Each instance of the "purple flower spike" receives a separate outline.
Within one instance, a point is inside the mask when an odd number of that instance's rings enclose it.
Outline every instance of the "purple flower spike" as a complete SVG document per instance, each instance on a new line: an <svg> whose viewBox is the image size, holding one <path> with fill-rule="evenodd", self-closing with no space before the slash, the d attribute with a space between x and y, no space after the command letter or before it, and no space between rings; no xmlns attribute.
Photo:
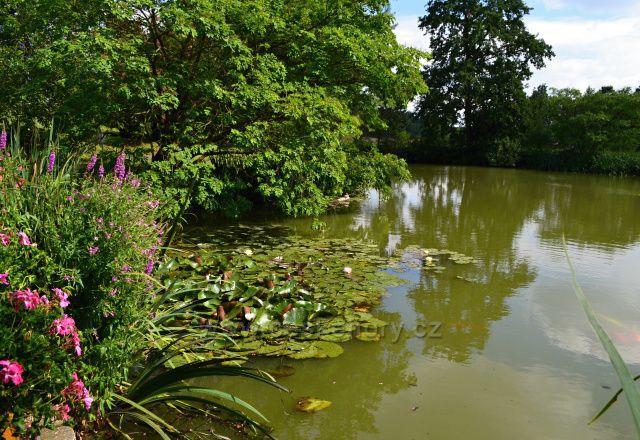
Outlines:
<svg viewBox="0 0 640 440"><path fill-rule="evenodd" d="M4 150L6 148L7 144L7 133L5 129L4 128L0 134L0 150Z"/></svg>
<svg viewBox="0 0 640 440"><path fill-rule="evenodd" d="M94 153L87 164L87 172L91 173L96 164L97 160L97 154Z"/></svg>
<svg viewBox="0 0 640 440"><path fill-rule="evenodd" d="M98 174L100 178L104 177L105 171L103 164L101 163L99 166L98 170Z"/></svg>
<svg viewBox="0 0 640 440"><path fill-rule="evenodd" d="M47 169L49 173L52 173L54 169L54 167L56 156L55 151L52 150L49 156L48 161L48 167Z"/></svg>
<svg viewBox="0 0 640 440"><path fill-rule="evenodd" d="M124 150L117 158L116 163L114 169L114 173L116 177L120 180L124 180L126 174L125 159L125 155Z"/></svg>

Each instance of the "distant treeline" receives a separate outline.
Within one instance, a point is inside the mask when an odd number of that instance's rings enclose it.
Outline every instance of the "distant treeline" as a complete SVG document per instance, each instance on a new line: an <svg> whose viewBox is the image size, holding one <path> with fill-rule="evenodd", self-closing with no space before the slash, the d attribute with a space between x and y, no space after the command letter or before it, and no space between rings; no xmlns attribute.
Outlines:
<svg viewBox="0 0 640 440"><path fill-rule="evenodd" d="M531 168L547 170L585 172L618 175L640 175L640 89L604 87L599 90L589 89L584 93L575 89L550 89L543 85L538 87L528 96L521 109L521 125L513 127L512 135L497 140L494 145L486 149L489 153L484 158L470 153L465 147L464 128L460 127L444 136L429 130L429 124L414 113L402 111L388 112L387 118L390 128L386 135L378 133L381 150L396 153L411 162L471 164Z"/></svg>

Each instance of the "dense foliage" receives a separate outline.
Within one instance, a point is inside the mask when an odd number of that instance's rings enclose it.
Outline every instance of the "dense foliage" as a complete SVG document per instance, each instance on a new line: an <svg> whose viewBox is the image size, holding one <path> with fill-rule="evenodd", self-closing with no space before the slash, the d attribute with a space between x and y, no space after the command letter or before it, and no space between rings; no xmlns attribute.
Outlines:
<svg viewBox="0 0 640 440"><path fill-rule="evenodd" d="M157 203L135 178L125 174L124 156L113 172L101 177L95 159L82 179L72 179L68 167L51 148L41 162L27 159L15 140L6 146L6 134L0 138L0 273L0 322L4 330L0 338L0 361L7 363L0 373L0 427L13 426L16 432L34 434L54 418L64 421L81 419L98 408L104 411L107 399L117 384L127 377L135 354L144 346L145 338L141 337L149 310L148 280L153 269L156 250L162 232L155 220ZM17 372L20 378L8 380L9 375Z"/></svg>
<svg viewBox="0 0 640 440"><path fill-rule="evenodd" d="M528 98L525 130L522 141L522 149L518 158L518 165L546 169L559 169L625 175L640 175L640 93L625 89L617 91L610 87L604 87L598 91L589 88L584 94L575 89L549 90L544 86L540 86Z"/></svg>
<svg viewBox="0 0 640 440"><path fill-rule="evenodd" d="M456 150L456 155L464 155L468 162L513 165L523 119L525 100L524 83L532 76L532 68L543 68L545 60L553 55L551 47L538 37L528 32L523 20L530 10L522 0L430 0L427 5L427 13L420 21L420 27L429 36L432 60L425 69L424 75L431 91L420 99L419 111L423 122L425 148L438 149L448 148Z"/></svg>
<svg viewBox="0 0 640 440"><path fill-rule="evenodd" d="M177 201L172 210L177 214L181 203L193 199L203 207L235 213L261 200L292 214L319 213L330 199L368 187L386 188L392 177L404 177L404 164L381 155L371 144L353 142L364 130L384 124L378 113L384 107L402 107L425 88L420 72L420 60L425 54L398 44L393 32L394 20L387 0L328 1L277 0L170 1L148 0L91 0L82 2L9 0L0 6L0 112L11 120L62 121L67 138L76 142L95 142L97 134L101 143L124 143L136 147L135 155L154 159L149 178L167 190L168 199Z"/></svg>

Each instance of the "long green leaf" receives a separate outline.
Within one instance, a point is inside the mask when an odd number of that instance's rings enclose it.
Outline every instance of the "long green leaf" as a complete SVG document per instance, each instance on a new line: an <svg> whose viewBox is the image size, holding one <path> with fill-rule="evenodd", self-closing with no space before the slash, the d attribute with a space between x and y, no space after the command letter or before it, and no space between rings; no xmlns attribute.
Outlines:
<svg viewBox="0 0 640 440"><path fill-rule="evenodd" d="M216 409L233 415L244 421L259 430L270 438L275 440L273 436L270 433L268 429L261 424L253 420L243 413L223 405L218 404L214 406ZM209 400L190 394L174 394L170 396L159 397L155 403L171 401L186 401L199 403L207 406L211 406L211 402Z"/></svg>
<svg viewBox="0 0 640 440"><path fill-rule="evenodd" d="M114 398L122 401L154 420L168 429L173 432L179 432L177 429L167 422L160 417L148 410L142 403L138 403L130 400L123 396L118 394L113 394Z"/></svg>
<svg viewBox="0 0 640 440"><path fill-rule="evenodd" d="M218 398L232 402L244 409L254 413L255 414L266 422L270 421L254 407L245 401L228 393L211 388L192 386L174 386L160 389L154 394L145 399L140 401L140 405L146 405L154 402L154 399L164 394L183 393L198 393L206 395L209 397ZM214 400L213 403L217 403Z"/></svg>
<svg viewBox="0 0 640 440"><path fill-rule="evenodd" d="M142 399L154 393L154 390L171 385L175 384L181 381L202 377L221 376L240 376L250 378L271 385L284 391L288 391L285 387L264 376L256 373L256 370L240 367L211 367L199 368L199 366L215 363L213 361L204 361L184 365L160 374L148 380L135 389L129 391L129 397L134 400Z"/></svg>
<svg viewBox="0 0 640 440"><path fill-rule="evenodd" d="M573 290L599 340L606 351L618 377L628 403L631 410L637 434L640 438L640 394L637 389L632 375L629 369L609 336L597 319L593 310L587 298L577 280L576 271L570 258L564 236L563 237L563 247L572 275Z"/></svg>
<svg viewBox="0 0 640 440"><path fill-rule="evenodd" d="M134 411L117 411L110 413L111 415L118 414L131 418L137 419L145 424L151 428L164 440L172 440L163 429L149 418L141 414Z"/></svg>
<svg viewBox="0 0 640 440"><path fill-rule="evenodd" d="M617 400L619 396L623 391L623 389L619 389L614 395L601 410L597 415L593 417L591 421L590 420L589 425L592 424L600 418ZM640 375L634 377L634 381L636 381L640 379Z"/></svg>

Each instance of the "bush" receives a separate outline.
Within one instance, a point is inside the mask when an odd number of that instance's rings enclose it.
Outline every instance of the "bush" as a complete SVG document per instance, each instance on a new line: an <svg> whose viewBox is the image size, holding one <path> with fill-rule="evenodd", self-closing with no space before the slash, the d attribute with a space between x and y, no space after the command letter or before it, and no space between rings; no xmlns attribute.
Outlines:
<svg viewBox="0 0 640 440"><path fill-rule="evenodd" d="M56 159L53 148L41 161L23 158L15 142L10 155L9 148L0 148L0 277L0 324L4 330L0 336L0 427L10 426L12 431L20 434L33 435L54 419L76 422L99 409L103 411L114 387L126 377L146 341L143 336L150 308L149 291L157 246L161 242L162 228L155 220L158 203L150 192L133 176L125 174L124 153L119 157L113 175L104 176L104 170L96 169L94 157L81 178L73 179L73 166Z"/></svg>

